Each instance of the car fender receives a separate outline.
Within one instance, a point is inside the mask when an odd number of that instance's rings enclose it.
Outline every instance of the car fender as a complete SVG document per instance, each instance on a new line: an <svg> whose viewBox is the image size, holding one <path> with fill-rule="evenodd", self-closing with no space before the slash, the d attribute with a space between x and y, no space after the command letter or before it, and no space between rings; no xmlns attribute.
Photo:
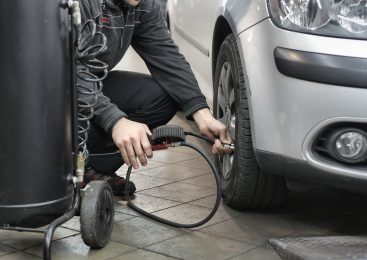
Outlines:
<svg viewBox="0 0 367 260"><path fill-rule="evenodd" d="M269 17L269 14L266 0L218 0L217 9L215 13L215 21L221 16L225 18L229 24L233 32L236 36L243 31L261 21Z"/></svg>

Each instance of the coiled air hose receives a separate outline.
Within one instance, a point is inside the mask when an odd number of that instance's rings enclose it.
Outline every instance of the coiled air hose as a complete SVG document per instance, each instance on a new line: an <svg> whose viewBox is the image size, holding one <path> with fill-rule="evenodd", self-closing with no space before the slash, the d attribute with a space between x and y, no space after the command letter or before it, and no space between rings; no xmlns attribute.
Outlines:
<svg viewBox="0 0 367 260"><path fill-rule="evenodd" d="M153 131L151 139L153 150L159 150L166 149L170 147L175 147L182 146L190 148L194 150L202 156L206 160L210 167L212 171L215 178L216 184L217 193L215 205L210 212L207 217L202 220L192 224L184 224L178 223L159 217L144 210L136 206L131 200L129 194L129 185L125 185L125 192L128 205L135 210L145 216L167 225L179 228L194 228L202 225L208 222L214 215L217 211L220 204L221 198L221 193L220 176L213 163L209 157L196 146L187 142L186 141L186 136L191 135L209 142L213 143L213 140L203 136L193 133L189 132L185 132L181 127L175 126L165 125L167 126L162 126L155 129ZM126 176L126 183L130 182L129 181L132 170L131 165L128 169Z"/></svg>
<svg viewBox="0 0 367 260"><path fill-rule="evenodd" d="M108 65L105 63L97 59L97 57L107 50L107 40L105 35L101 31L97 31L97 27L95 21L89 20L83 24L78 32L76 47L77 73L78 80L77 87L78 96L77 101L78 113L77 111L78 129L78 152L82 153L83 156L86 160L89 156L87 148L88 132L90 128L90 119L92 119L94 115L94 111L93 107L97 104L97 96L102 90L103 85L102 81L108 76ZM80 95L90 96L91 102L80 99Z"/></svg>

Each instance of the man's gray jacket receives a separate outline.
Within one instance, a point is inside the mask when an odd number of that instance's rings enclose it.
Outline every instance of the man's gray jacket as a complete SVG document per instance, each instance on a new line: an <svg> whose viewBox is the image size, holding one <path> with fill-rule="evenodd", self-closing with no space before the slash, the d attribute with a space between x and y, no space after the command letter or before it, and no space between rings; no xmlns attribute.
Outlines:
<svg viewBox="0 0 367 260"><path fill-rule="evenodd" d="M156 81L179 105L182 110L189 116L197 110L208 107L205 97L202 95L197 82L188 63L182 55L178 52L178 48L173 42L167 30L158 4L153 0L141 0L140 4L135 7L129 6L122 0L79 0L81 6L82 16L82 23L91 20L95 21L97 25L107 37L107 44L108 48L106 52L98 58L108 64L110 70L122 59L130 44L145 62L152 76ZM104 128L106 132L111 132L113 125L121 118L127 115L115 105L111 103L107 97L100 93L98 97L98 101L95 107L95 115L94 122ZM86 100L89 98L81 95L81 98Z"/></svg>

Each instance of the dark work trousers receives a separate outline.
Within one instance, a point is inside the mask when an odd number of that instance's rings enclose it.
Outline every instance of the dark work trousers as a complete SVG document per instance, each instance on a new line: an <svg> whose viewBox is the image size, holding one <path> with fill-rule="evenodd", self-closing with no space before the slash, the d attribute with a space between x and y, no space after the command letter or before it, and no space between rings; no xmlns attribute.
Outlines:
<svg viewBox="0 0 367 260"><path fill-rule="evenodd" d="M151 76L134 72L116 71L111 71L103 83L103 94L110 98L111 102L115 104L124 112L128 115L128 119L137 122L146 124L151 129L161 125L167 124L173 117L176 113L178 108L177 103L171 98L167 94L155 81ZM90 154L112 153L118 150L114 144L111 135L106 133L104 129L92 123L87 144ZM106 155L90 156L88 165L97 171L108 175L113 173L123 165L123 161L120 154Z"/></svg>

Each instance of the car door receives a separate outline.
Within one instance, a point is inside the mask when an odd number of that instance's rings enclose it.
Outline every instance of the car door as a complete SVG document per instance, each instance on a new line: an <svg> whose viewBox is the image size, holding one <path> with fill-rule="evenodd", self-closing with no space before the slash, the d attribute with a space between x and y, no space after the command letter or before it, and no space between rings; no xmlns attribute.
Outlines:
<svg viewBox="0 0 367 260"><path fill-rule="evenodd" d="M196 73L200 74L206 82L211 84L211 59L212 33L213 29L212 20L212 14L217 0L172 0L174 11L174 20L172 29L175 40L180 47L180 51L184 54L193 67Z"/></svg>

